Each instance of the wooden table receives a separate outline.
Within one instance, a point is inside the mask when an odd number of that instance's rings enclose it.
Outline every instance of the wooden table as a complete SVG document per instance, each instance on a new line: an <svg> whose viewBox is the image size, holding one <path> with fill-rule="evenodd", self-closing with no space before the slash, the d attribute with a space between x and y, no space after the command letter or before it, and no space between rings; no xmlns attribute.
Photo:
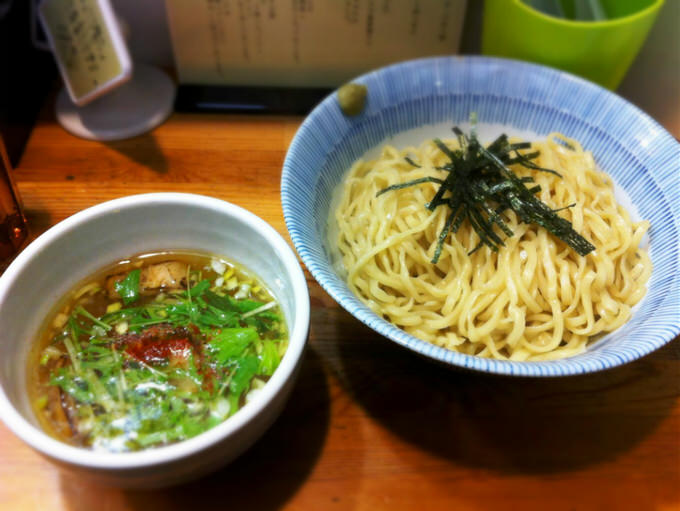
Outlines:
<svg viewBox="0 0 680 511"><path fill-rule="evenodd" d="M212 510L308 509L313 510L528 509L680 509L680 343L678 339L648 357L620 368L592 376L545 380L515 379L457 372L419 358L373 333L340 308L307 273L312 305L310 343L298 381L288 405L276 423L254 447L228 467L194 483L158 491L129 491L97 487L71 476L64 476L0 425L0 509L5 511ZM301 119L177 114L152 134L120 142L104 144L80 140L67 134L47 116L37 124L15 176L35 235L85 207L128 194L157 191L184 191L214 196L240 205L258 214L288 239L279 200L279 181L285 151Z"/></svg>

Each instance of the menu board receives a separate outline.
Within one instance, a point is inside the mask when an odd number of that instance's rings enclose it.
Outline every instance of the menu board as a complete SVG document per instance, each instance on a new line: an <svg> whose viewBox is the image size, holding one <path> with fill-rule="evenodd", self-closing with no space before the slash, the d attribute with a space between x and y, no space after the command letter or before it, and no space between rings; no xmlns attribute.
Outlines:
<svg viewBox="0 0 680 511"><path fill-rule="evenodd" d="M39 7L41 20L71 99L78 105L83 105L131 77L132 66L128 52L119 30L118 24L107 0L45 0Z"/></svg>
<svg viewBox="0 0 680 511"><path fill-rule="evenodd" d="M191 84L308 87L334 87L365 71L393 62L425 56L455 54L458 49L465 8L465 0L166 0L173 47L180 81Z"/></svg>

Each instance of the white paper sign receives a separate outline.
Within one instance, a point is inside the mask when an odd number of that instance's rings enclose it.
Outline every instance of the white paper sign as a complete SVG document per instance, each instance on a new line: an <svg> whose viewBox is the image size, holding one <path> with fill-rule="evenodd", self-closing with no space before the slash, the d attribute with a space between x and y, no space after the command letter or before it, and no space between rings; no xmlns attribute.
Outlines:
<svg viewBox="0 0 680 511"><path fill-rule="evenodd" d="M131 77L132 65L116 19L107 0L45 0L40 4L39 11L41 20L69 94L75 104L84 105L127 80Z"/></svg>
<svg viewBox="0 0 680 511"><path fill-rule="evenodd" d="M363 72L389 63L423 56L457 54L465 7L465 0L166 0L173 46L180 79L182 83L240 85L334 87Z"/></svg>

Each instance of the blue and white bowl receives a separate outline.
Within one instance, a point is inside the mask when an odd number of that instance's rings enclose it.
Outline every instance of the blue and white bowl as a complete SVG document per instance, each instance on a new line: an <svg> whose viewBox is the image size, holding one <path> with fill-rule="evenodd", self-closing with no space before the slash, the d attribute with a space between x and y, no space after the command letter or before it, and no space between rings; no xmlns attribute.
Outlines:
<svg viewBox="0 0 680 511"><path fill-rule="evenodd" d="M354 81L368 87L367 106L358 117L345 117L332 94L315 108L301 126L290 147L284 165L281 186L283 211L288 229L298 253L316 280L342 307L371 328L395 342L425 356L448 364L485 372L522 376L560 376L588 373L618 366L643 356L672 340L680 331L680 144L658 124L635 106L603 88L569 74L533 64L482 57L441 57L399 63L364 75ZM332 194L356 158L373 156L387 142L398 147L436 136L450 136L453 124L464 125L472 111L478 114L480 139L486 140L503 131L527 137L542 137L555 130L580 141L584 148L592 152L598 165L615 180L618 194L633 216L650 220L649 249L654 266L646 296L634 310L633 316L625 325L589 347L585 353L562 360L535 362L501 361L460 354L417 339L373 313L351 291L331 263L332 250L327 238L329 209Z"/></svg>

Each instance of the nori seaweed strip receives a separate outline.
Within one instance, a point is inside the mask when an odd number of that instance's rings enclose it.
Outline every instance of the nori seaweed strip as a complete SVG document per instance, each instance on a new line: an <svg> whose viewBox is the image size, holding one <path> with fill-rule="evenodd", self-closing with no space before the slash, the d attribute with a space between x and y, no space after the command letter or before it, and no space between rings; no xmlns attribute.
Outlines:
<svg viewBox="0 0 680 511"><path fill-rule="evenodd" d="M545 228L552 234L559 238L583 257L595 249L593 245L575 231L570 222L560 217L550 208L530 193L518 177L493 154L480 147L480 149L501 172L517 185L515 191L520 194L515 201L511 202L513 210L517 212L525 223L535 223Z"/></svg>
<svg viewBox="0 0 680 511"><path fill-rule="evenodd" d="M485 149L476 138L475 117L471 116L472 127L470 135L466 136L457 126L452 128L458 139L461 148L453 151L438 138L432 141L451 161L436 169L449 172L445 179L427 177L391 186L379 191L376 196L389 191L404 188L426 182L433 182L440 185L431 201L424 205L432 212L436 207L446 204L450 212L439 235L432 262L436 264L441 254L445 239L452 233L456 233L465 218L480 237L480 242L469 254L473 253L484 245L497 252L499 245L504 246L503 239L493 230L494 223L507 236L512 236L513 232L501 217L507 209L512 209L523 223L533 223L543 227L578 253L583 256L596 249L591 243L575 231L569 221L558 216L556 212L575 206L574 204L553 210L534 195L542 189L538 184L528 189L525 183L534 183L532 176L518 177L507 165L518 164L530 169L551 173L561 178L560 174L554 170L541 167L531 161L540 155L538 151L522 154L518 150L531 148L531 142L509 143L507 135L503 134L498 137ZM406 157L408 163L419 168L410 158Z"/></svg>
<svg viewBox="0 0 680 511"><path fill-rule="evenodd" d="M421 168L421 166L417 164L408 156L407 156L403 159L412 166L416 168Z"/></svg>
<svg viewBox="0 0 680 511"><path fill-rule="evenodd" d="M461 220L463 215L457 215L460 210L460 205L456 210L452 210L447 218L444 226L439 236L432 262L436 264L440 256L443 246L444 241L445 241L457 216L460 216ZM458 226L461 224L458 222Z"/></svg>
<svg viewBox="0 0 680 511"><path fill-rule="evenodd" d="M410 181L402 183L389 186L381 190L376 193L376 197L377 197L389 191L401 189L415 185L427 182L433 182L441 185L445 182L440 179L432 177L423 177Z"/></svg>
<svg viewBox="0 0 680 511"><path fill-rule="evenodd" d="M526 149L530 149L532 145L531 142L521 142L517 143L509 144L508 148L511 150ZM539 152L535 152L536 156L538 156ZM528 158L528 155L524 155L527 156Z"/></svg>
<svg viewBox="0 0 680 511"><path fill-rule="evenodd" d="M546 168L541 167L535 164L518 153L517 152L516 162L525 167L530 169L535 170L546 172L553 174L561 178L564 177L560 173L554 170Z"/></svg>

